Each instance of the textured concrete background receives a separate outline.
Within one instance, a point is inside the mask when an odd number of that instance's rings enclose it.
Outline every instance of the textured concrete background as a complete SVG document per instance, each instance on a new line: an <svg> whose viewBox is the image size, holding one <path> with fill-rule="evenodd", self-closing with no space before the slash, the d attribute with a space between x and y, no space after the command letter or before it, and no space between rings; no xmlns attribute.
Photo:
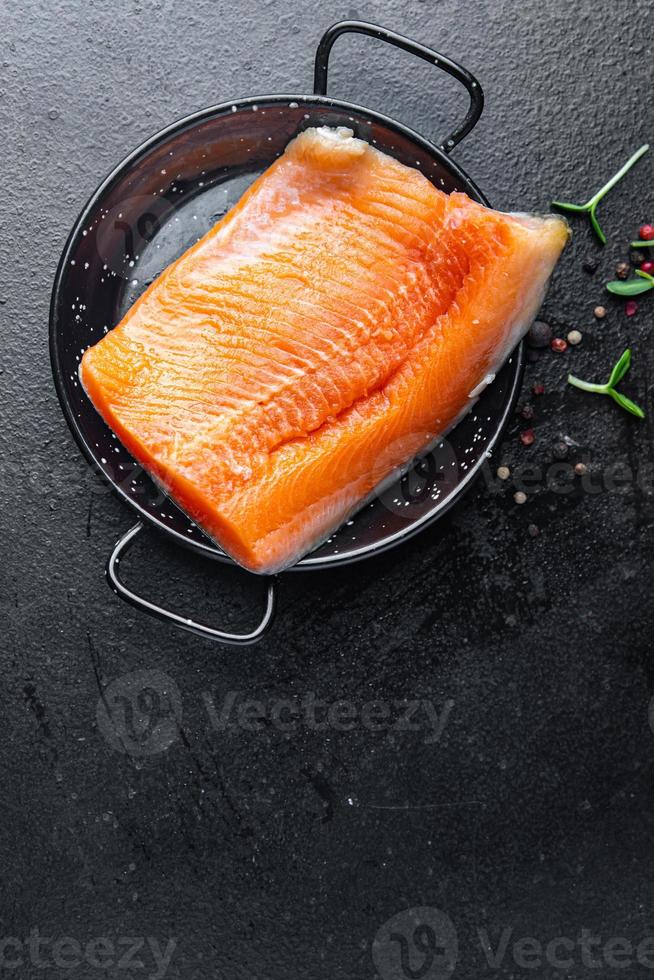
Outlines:
<svg viewBox="0 0 654 980"><path fill-rule="evenodd" d="M52 386L47 352L48 294L64 239L83 203L105 173L141 140L180 115L235 96L311 88L313 49L324 26L343 17L368 18L406 33L459 59L481 79L488 101L483 120L455 156L498 207L543 210L554 195L584 201L654 131L651 92L653 18L650 0L371 2L79 2L1 2L0 104L2 197L0 201L0 483L2 654L1 936L23 941L37 927L51 945L2 948L20 976L157 976L150 945L143 946L140 971L125 963L127 936L178 940L166 976L184 978L396 978L448 976L431 940L449 945L443 921L404 911L429 905L448 915L458 935L457 978L508 976L636 978L653 973L627 953L618 967L603 946L613 936L635 944L654 933L652 866L654 736L647 721L654 674L652 414L654 298L643 297L634 319L613 301L602 324L591 316L603 286L641 221L654 218L651 153L600 208L610 244L601 254L581 221L543 310L565 332L575 325L585 334L582 346L563 355L544 352L528 367L524 393L541 380L533 447L520 446L517 419L504 440L503 461L547 466L562 434L576 442L569 459L589 462L594 482L564 495L537 483L522 509L511 500L515 487L479 483L443 523L378 561L340 572L284 578L276 628L258 648L237 651L212 646L135 614L109 592L101 574L107 553L133 517L95 482L65 427ZM466 105L453 80L360 37L338 41L329 91L380 108L439 138ZM258 590L244 575L175 553L152 534L129 559L131 581L200 617L244 626ZM567 370L599 379L629 342L635 362L625 388L649 413L640 424L608 402L565 389ZM310 692L329 704L347 698L358 712L352 730L315 730L305 716L285 733L270 712L279 699L306 699ZM389 705L404 698L429 700L445 724L436 742L421 708L418 732L363 725L360 711L373 699ZM576 945L567 968L549 960L536 970L521 966L512 944L523 937L577 939L584 928L603 938L592 956ZM265 702L263 730L221 729L206 705L220 707L228 693ZM92 953L71 973L76 946L53 952L52 939L107 937L122 954ZM501 963L489 966L477 930L487 929L495 948L505 928L513 930ZM122 706L122 741L113 736L99 692L108 704ZM393 940L375 937L390 917L402 912ZM601 258L595 277L582 272L581 259L590 251Z"/></svg>

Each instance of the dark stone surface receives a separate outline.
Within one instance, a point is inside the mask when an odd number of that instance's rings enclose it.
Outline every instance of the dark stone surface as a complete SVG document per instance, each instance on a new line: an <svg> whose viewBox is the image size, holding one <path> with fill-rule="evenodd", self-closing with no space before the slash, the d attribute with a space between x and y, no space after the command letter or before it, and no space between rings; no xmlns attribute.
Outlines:
<svg viewBox="0 0 654 980"><path fill-rule="evenodd" d="M652 493L652 301L645 296L632 320L601 288L641 222L654 216L651 153L600 207L609 243L600 253L581 220L542 312L564 335L574 325L585 335L581 346L562 355L545 351L528 367L524 395L536 406L534 445L521 446L518 418L506 437L501 461L549 466L562 435L575 441L567 460L588 462L593 480L562 494L538 481L522 509L513 504L515 485L481 481L444 522L386 557L342 572L284 577L277 626L259 647L238 651L212 646L131 612L103 584L103 561L132 516L94 481L65 427L51 383L47 351L48 296L60 250L76 214L101 177L139 141L181 114L233 96L310 88L313 47L323 27L344 16L374 19L456 56L480 77L487 96L486 115L455 155L498 207L545 210L553 195L583 201L652 133L650 2L413 2L179 3L4 3L0 92L2 147L0 483L2 655L1 936L24 942L34 927L51 940L42 950L3 945L6 973L22 977L157 975L150 946L140 952L141 970L104 948L70 971L52 961L77 962L74 944L53 953L52 940L106 938L126 956L126 937L177 938L168 978L396 978L445 976L419 947L447 939L443 920L419 911L392 924L397 938L372 944L385 922L405 910L431 906L448 915L458 935L457 978L540 976L640 978L653 970L603 945L620 936L635 945L652 934L653 735L647 720L652 683L654 497ZM337 46L331 91L386 110L439 137L465 104L453 81L360 38ZM177 554L152 534L129 561L132 581L199 616L244 624L257 590L244 575ZM640 424L609 403L565 388L567 370L600 379L628 343L635 363L623 387L649 412ZM282 732L270 707L311 693L330 704L345 698L357 709L352 730L316 729L306 715ZM421 707L418 732L364 724L361 712L370 702L406 699L427 699L446 722L437 742ZM576 945L565 967L551 958L536 969L520 966L511 944L522 937L577 939L584 928L603 938L592 955ZM266 704L261 730L212 725L208 698L219 708L230 692ZM495 946L504 928L513 929L505 957L495 969L486 962L477 930L487 929ZM124 705L121 743L106 722L100 691L109 705ZM163 723L135 744L139 710ZM594 276L582 271L582 259L596 250L601 261ZM601 324L591 314L599 301L609 310ZM531 399L533 381L543 381L546 395ZM632 473L616 486L616 463ZM398 957L405 941L412 947L403 968Z"/></svg>

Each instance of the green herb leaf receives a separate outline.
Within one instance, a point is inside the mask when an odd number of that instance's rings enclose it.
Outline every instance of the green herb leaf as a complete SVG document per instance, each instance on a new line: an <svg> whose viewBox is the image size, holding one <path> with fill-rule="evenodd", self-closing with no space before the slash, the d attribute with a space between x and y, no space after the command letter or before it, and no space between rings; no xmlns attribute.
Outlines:
<svg viewBox="0 0 654 980"><path fill-rule="evenodd" d="M600 225L596 215L597 206L603 198L622 178L628 171L649 149L649 144L644 144L633 154L613 177L594 195L583 205L578 205L567 202L553 201L552 206L567 212L578 213L587 213L592 227L597 237L602 244L606 244L606 237Z"/></svg>
<svg viewBox="0 0 654 980"><path fill-rule="evenodd" d="M631 351L628 347L623 353L616 363L606 384L598 384L584 381L571 375L568 376L568 383L589 393L609 395L616 403L626 411L641 419L645 417L644 411L630 399L615 389L615 385L623 378L629 369L631 362Z"/></svg>
<svg viewBox="0 0 654 980"><path fill-rule="evenodd" d="M654 288L654 282L648 282L643 278L638 279L635 278L624 281L611 281L606 284L606 289L614 295L630 297L644 293Z"/></svg>
<svg viewBox="0 0 654 980"><path fill-rule="evenodd" d="M638 405L621 393L611 388L608 393L618 405L628 412L641 419L645 418L645 413Z"/></svg>
<svg viewBox="0 0 654 980"><path fill-rule="evenodd" d="M645 248L654 247L654 239L652 240L642 240L632 241L630 244L632 248L636 249L640 249Z"/></svg>
<svg viewBox="0 0 654 980"><path fill-rule="evenodd" d="M635 269L635 275L643 279L648 280L654 287L654 277L650 274L640 269Z"/></svg>
<svg viewBox="0 0 654 980"><path fill-rule="evenodd" d="M622 379L629 369L631 361L631 351L628 347L623 353L615 365L612 371L608 382L607 383L608 387L612 388Z"/></svg>

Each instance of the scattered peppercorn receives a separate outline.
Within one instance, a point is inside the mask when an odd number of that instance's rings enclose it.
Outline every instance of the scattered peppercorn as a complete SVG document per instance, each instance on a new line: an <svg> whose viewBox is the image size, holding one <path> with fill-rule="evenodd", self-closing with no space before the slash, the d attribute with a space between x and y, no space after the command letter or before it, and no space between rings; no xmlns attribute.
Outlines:
<svg viewBox="0 0 654 980"><path fill-rule="evenodd" d="M603 319L606 315L606 309L602 306L596 306L594 310L594 316L598 319Z"/></svg>
<svg viewBox="0 0 654 980"><path fill-rule="evenodd" d="M532 405L528 403L524 403L519 410L519 415L524 419L528 421L534 419L534 409Z"/></svg>
<svg viewBox="0 0 654 980"><path fill-rule="evenodd" d="M503 480L507 480L510 475L510 471L509 467L503 465L497 468L496 474L499 479Z"/></svg>
<svg viewBox="0 0 654 980"><path fill-rule="evenodd" d="M566 339L556 337L551 340L550 346L553 351L558 352L565 352L568 345Z"/></svg>
<svg viewBox="0 0 654 980"><path fill-rule="evenodd" d="M532 325L528 333L527 338L528 343L531 347L540 348L546 347L550 342L552 335L551 327L545 322L537 319Z"/></svg>
<svg viewBox="0 0 654 980"><path fill-rule="evenodd" d="M534 383L532 387L532 391L535 396L540 396L544 394L545 390L543 383Z"/></svg>
<svg viewBox="0 0 654 980"><path fill-rule="evenodd" d="M585 271L592 274L597 270L599 263L597 258L591 256L587 256L583 261L582 266Z"/></svg>
<svg viewBox="0 0 654 980"><path fill-rule="evenodd" d="M651 275L654 274L654 261L646 260L641 263L639 267L641 271Z"/></svg>
<svg viewBox="0 0 654 980"><path fill-rule="evenodd" d="M520 432L520 439L524 446L528 446L532 444L535 440L535 434L533 429L529 428Z"/></svg>
<svg viewBox="0 0 654 980"><path fill-rule="evenodd" d="M619 262L616 266L615 272L618 279L624 280L628 278L630 274L631 270L629 264L625 262Z"/></svg>
<svg viewBox="0 0 654 980"><path fill-rule="evenodd" d="M529 524L528 531L529 535L533 538L538 537L540 530L537 525L533 524Z"/></svg>
<svg viewBox="0 0 654 980"><path fill-rule="evenodd" d="M630 317L635 315L638 308L638 304L633 300L628 300L625 305L625 314Z"/></svg>
<svg viewBox="0 0 654 980"><path fill-rule="evenodd" d="M574 346L578 345L582 339L582 335L580 331L574 329L568 333L567 338L568 343Z"/></svg>
<svg viewBox="0 0 654 980"><path fill-rule="evenodd" d="M574 471L577 476L582 476L586 474L588 470L587 466L583 462L579 462L575 464Z"/></svg>
<svg viewBox="0 0 654 980"><path fill-rule="evenodd" d="M648 223L642 225L639 230L639 238L644 241L649 241L654 239L654 225Z"/></svg>
<svg viewBox="0 0 654 980"><path fill-rule="evenodd" d="M637 250L632 250L630 253L630 260L633 265L639 266L645 259L645 253L641 251Z"/></svg>
<svg viewBox="0 0 654 980"><path fill-rule="evenodd" d="M525 503L527 499L526 494L522 491L517 491L513 498L516 504L521 505Z"/></svg>
<svg viewBox="0 0 654 980"><path fill-rule="evenodd" d="M553 450L553 455L555 459L559 460L563 460L567 457L568 453L568 447L565 442L559 441L554 445Z"/></svg>

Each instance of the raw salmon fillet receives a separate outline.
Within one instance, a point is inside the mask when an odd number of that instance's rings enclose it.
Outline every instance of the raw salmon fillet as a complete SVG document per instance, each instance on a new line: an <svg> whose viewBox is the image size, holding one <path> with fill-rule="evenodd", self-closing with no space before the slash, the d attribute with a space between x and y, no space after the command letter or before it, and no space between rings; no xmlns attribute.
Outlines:
<svg viewBox="0 0 654 980"><path fill-rule="evenodd" d="M547 281L569 234L562 218L501 214L477 204L461 193L444 194L417 170L402 165L342 128L304 130L221 221L155 281L114 329L84 354L79 375L95 407L131 453L210 538L245 567L259 573L274 573L297 561L349 517L381 483L446 432L471 405L528 328L539 307Z"/></svg>

